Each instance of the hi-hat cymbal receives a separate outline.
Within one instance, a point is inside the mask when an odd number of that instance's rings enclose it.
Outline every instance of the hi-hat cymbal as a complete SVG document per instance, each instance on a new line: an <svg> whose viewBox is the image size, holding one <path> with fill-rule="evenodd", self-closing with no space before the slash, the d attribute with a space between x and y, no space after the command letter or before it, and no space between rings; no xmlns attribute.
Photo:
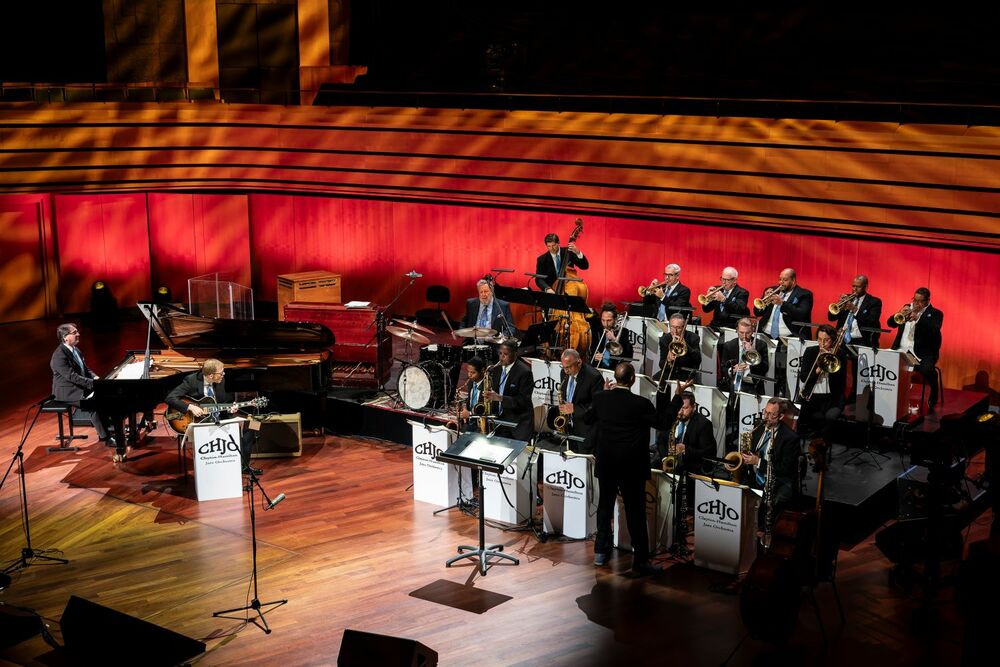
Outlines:
<svg viewBox="0 0 1000 667"><path fill-rule="evenodd" d="M495 337L498 332L494 329L483 327L465 327L467 328L456 329L455 332L459 336L471 338L484 338Z"/></svg>
<svg viewBox="0 0 1000 667"><path fill-rule="evenodd" d="M392 335L404 339L414 341L422 345L428 344L430 342L429 338L413 330L401 327L387 326L385 330Z"/></svg>
<svg viewBox="0 0 1000 667"><path fill-rule="evenodd" d="M401 325L420 331L427 333L433 333L433 331L426 327L415 322L412 322L400 319L393 319L391 323Z"/></svg>

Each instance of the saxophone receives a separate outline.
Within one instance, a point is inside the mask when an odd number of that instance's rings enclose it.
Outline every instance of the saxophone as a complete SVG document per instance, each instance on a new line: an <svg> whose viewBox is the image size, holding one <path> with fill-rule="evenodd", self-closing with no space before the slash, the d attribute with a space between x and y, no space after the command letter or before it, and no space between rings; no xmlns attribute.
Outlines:
<svg viewBox="0 0 1000 667"><path fill-rule="evenodd" d="M662 470L666 473L673 473L680 463L676 448L676 428L679 420L675 420L670 427L668 437L667 454L662 460Z"/></svg>
<svg viewBox="0 0 1000 667"><path fill-rule="evenodd" d="M759 421L752 429L739 435L739 450L727 453L724 457L727 463L724 464L725 470L730 473L730 480L738 484L743 484L743 476L745 469L743 463L743 455L751 453L753 433L763 425L764 421Z"/></svg>
<svg viewBox="0 0 1000 667"><path fill-rule="evenodd" d="M681 455L677 453L676 430L679 420L675 420L670 426L668 438L667 454L662 460L662 468L664 473L675 473L682 463ZM686 475L682 475L675 479L675 483L680 485L678 489L678 535L686 536L688 532L687 516L688 512Z"/></svg>
<svg viewBox="0 0 1000 667"><path fill-rule="evenodd" d="M484 372L484 376L481 385L480 400L473 408L473 414L478 417L479 429L482 434L487 434L489 429L489 419L492 414L492 403L486 397L492 389L490 378L490 372L499 365L500 362L487 367Z"/></svg>
<svg viewBox="0 0 1000 667"><path fill-rule="evenodd" d="M774 448L775 430L770 428L771 435L766 455L766 459L767 467L765 479L763 501L765 505L765 516L764 535L762 541L762 545L765 550L770 548L774 505L773 498L775 479L773 472L772 457Z"/></svg>

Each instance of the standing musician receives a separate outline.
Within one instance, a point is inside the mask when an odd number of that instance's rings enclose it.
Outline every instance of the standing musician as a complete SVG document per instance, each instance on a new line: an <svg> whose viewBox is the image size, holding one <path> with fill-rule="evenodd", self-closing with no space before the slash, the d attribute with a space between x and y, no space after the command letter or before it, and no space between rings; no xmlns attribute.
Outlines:
<svg viewBox="0 0 1000 667"><path fill-rule="evenodd" d="M818 327L817 336L817 346L806 349L800 362L800 383L802 387L801 395L804 403L800 417L800 423L818 429L821 437L826 443L830 444L834 424L841 415L845 404L846 382L846 365L847 355L842 343L834 353L835 343L838 333L831 325L823 324ZM839 368L833 372L826 372L816 361L820 354L834 354L839 363Z"/></svg>
<svg viewBox="0 0 1000 667"><path fill-rule="evenodd" d="M629 339L628 332L618 325L618 313L613 303L606 302L601 306L600 317L601 331L597 338L597 342L590 363L599 368L611 369L617 366L618 361L633 359L633 347ZM615 348L616 344L620 346L621 350L615 349L614 355L609 348Z"/></svg>
<svg viewBox="0 0 1000 667"><path fill-rule="evenodd" d="M669 319L669 334L662 335L659 340L660 368L659 379L664 379L668 376L672 379L684 380L694 377L701 364L701 354L699 338L696 334L685 329L686 316L676 313ZM669 350L671 343L683 341L686 347L686 352L683 356L677 357ZM673 372L671 376L669 365L673 364Z"/></svg>
<svg viewBox="0 0 1000 667"><path fill-rule="evenodd" d="M689 472L701 472L703 458L716 456L717 450L713 426L710 420L698 411L698 407L694 394L686 390L682 395L682 404L672 425L665 431L667 437L657 439L657 458L653 463L653 467L659 468L663 458L668 455L670 429L673 428L675 452L682 457L683 468Z"/></svg>
<svg viewBox="0 0 1000 667"><path fill-rule="evenodd" d="M749 291L737 284L738 272L734 267L728 266L721 271L720 283L714 291L710 290L708 302L702 305L702 310L706 313L713 313L713 318L710 325L713 329L717 330L723 327L735 328L739 319L750 314L749 305Z"/></svg>
<svg viewBox="0 0 1000 667"><path fill-rule="evenodd" d="M785 419L792 408L788 400L773 396L763 409L763 428L755 433L751 441L751 451L742 453L743 463L751 467L748 482L753 488L766 489L768 450L772 449L770 459L773 466L772 495L770 499L765 496L764 501L772 503L769 513L763 502L758 509L757 521L759 531L765 531L765 522L769 514L772 524L781 512L795 497L798 492L798 463L801 453L797 434L787 424Z"/></svg>
<svg viewBox="0 0 1000 667"><path fill-rule="evenodd" d="M786 379L787 347L779 341L781 337L798 336L803 339L811 338L809 326L795 325L795 322L811 323L813 300L813 293L798 285L795 271L789 267L780 272L778 285L768 287L754 305L754 313L760 320L759 332L767 335L778 343L775 357L776 393L789 394Z"/></svg>
<svg viewBox="0 0 1000 667"><path fill-rule="evenodd" d="M78 346L81 336L77 325L67 323L57 327L57 337L59 344L51 356L50 365L53 374L52 390L55 400L79 407L80 400L93 391L93 381L99 377L86 364ZM101 416L94 412L80 411L80 415L88 417L95 429L100 440L114 448L117 444L108 431Z"/></svg>
<svg viewBox="0 0 1000 667"><path fill-rule="evenodd" d="M680 282L681 267L677 264L671 263L664 267L663 281L658 283L655 278L643 293L643 299L646 315L665 322L674 314L678 312L678 307L686 308L685 313L691 311L691 290Z"/></svg>
<svg viewBox="0 0 1000 667"><path fill-rule="evenodd" d="M720 371L718 375L718 387L725 391L731 391L733 395L741 391L747 391L760 395L763 391L763 381L745 377L749 374L763 376L767 373L769 366L767 347L766 343L754 335L754 322L747 316L736 322L737 338L729 341L721 346L720 359ZM758 363L751 365L744 358L750 350L754 352L760 357Z"/></svg>
<svg viewBox="0 0 1000 667"><path fill-rule="evenodd" d="M691 386L691 382L679 384L676 394L669 403L658 394L656 408L648 398L631 393L630 388L636 378L632 364L622 361L615 367L615 387L594 395L592 407L585 416L586 422L594 427L595 453L595 472L601 490L597 511L597 532L594 545L596 566L604 566L610 557L612 546L612 519L617 495L622 495L633 550L632 571L638 574L654 574L662 570L649 562L645 485L650 476L648 449L649 428L668 429L681 406L681 395Z"/></svg>
<svg viewBox="0 0 1000 667"><path fill-rule="evenodd" d="M560 248L558 234L550 233L543 238L548 251L537 257L535 273L544 276L534 279L538 288L550 293L555 293L557 278L564 266L585 270L589 268L589 262L573 241L566 248Z"/></svg>
<svg viewBox="0 0 1000 667"><path fill-rule="evenodd" d="M866 275L857 275L852 282L851 292L842 296L838 304L833 304L828 312L828 320L836 322L835 328L839 330L847 326L844 336L844 344L863 345L878 349L881 324L882 300L867 293L869 281ZM860 328L876 329L871 332L862 332Z"/></svg>
<svg viewBox="0 0 1000 667"><path fill-rule="evenodd" d="M943 319L943 312L930 304L930 290L925 287L919 287L914 293L912 302L903 306L899 311L887 320L887 326L898 329L892 349L910 351L919 361L915 368L930 385L928 412L932 412L938 398L938 377L936 367L942 343L941 330Z"/></svg>
<svg viewBox="0 0 1000 667"><path fill-rule="evenodd" d="M516 340L508 340L499 345L499 365L490 371L490 390L486 395L487 400L495 402L496 408L492 413L504 421L514 422L518 425L512 429L503 425L496 430L496 435L526 441L532 439L534 423L532 402L533 380L531 371L526 364L518 360Z"/></svg>
<svg viewBox="0 0 1000 667"><path fill-rule="evenodd" d="M462 327L471 327L490 328L508 336L513 335L513 316L508 302L494 297L491 282L486 279L481 279L477 282L478 298L471 298L466 301L466 311L462 321Z"/></svg>
<svg viewBox="0 0 1000 667"><path fill-rule="evenodd" d="M594 397L604 389L604 379L599 371L589 364L584 364L581 356L576 350L567 349L562 352L560 359L562 370L560 374L560 403L558 411L569 419L570 428L569 432L586 440L583 445L582 454L591 451L593 444L590 440L592 427L584 420L590 410Z"/></svg>

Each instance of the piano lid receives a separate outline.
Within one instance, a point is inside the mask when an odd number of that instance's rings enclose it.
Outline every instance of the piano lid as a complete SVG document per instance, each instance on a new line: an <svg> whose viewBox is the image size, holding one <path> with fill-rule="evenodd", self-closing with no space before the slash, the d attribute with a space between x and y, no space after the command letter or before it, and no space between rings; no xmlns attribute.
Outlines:
<svg viewBox="0 0 1000 667"><path fill-rule="evenodd" d="M324 325L315 323L262 320L238 320L195 316L182 309L172 305L140 302L138 306L166 347L180 351L217 351L254 353L261 352L318 352L334 345L334 333Z"/></svg>

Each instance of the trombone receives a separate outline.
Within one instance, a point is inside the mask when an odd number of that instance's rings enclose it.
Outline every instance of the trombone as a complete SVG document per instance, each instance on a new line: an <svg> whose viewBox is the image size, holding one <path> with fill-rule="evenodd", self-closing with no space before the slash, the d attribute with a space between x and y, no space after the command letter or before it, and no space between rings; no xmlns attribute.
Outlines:
<svg viewBox="0 0 1000 667"><path fill-rule="evenodd" d="M836 316L841 312L845 305L853 300L856 296L852 292L841 296L840 300L835 303L831 303L828 307L828 312L832 315Z"/></svg>
<svg viewBox="0 0 1000 667"><path fill-rule="evenodd" d="M815 372L816 376L811 387L809 387L808 393L801 396L801 401L806 401L810 400L815 390L816 386L824 374L828 375L839 372L841 368L841 360L837 357L837 353L843 341L846 330L846 326L840 329L836 340L833 347L830 352L819 352L810 370L806 376L806 382L807 384Z"/></svg>
<svg viewBox="0 0 1000 667"><path fill-rule="evenodd" d="M776 295L783 294L783 291L780 285L766 291L761 297L754 299L753 304L756 310L760 310L764 309L771 298Z"/></svg>
<svg viewBox="0 0 1000 667"><path fill-rule="evenodd" d="M686 329L690 315L690 311L685 318L681 338L672 340L668 348L668 352L674 355L674 360L669 363L670 369L669 374L664 377L668 364L664 363L660 373L660 377L658 381L657 392L662 393L666 391L666 385L671 379L677 363L678 359L686 355L688 351L687 345L683 337L683 333Z"/></svg>
<svg viewBox="0 0 1000 667"><path fill-rule="evenodd" d="M700 304L704 306L708 304L712 299L713 296L723 288L722 284L709 288L705 294L698 295L697 299Z"/></svg>
<svg viewBox="0 0 1000 667"><path fill-rule="evenodd" d="M912 304L907 303L903 305L892 317L893 321L898 325L902 325L910 316L912 312Z"/></svg>
<svg viewBox="0 0 1000 667"><path fill-rule="evenodd" d="M608 340L606 344L606 349L612 357L620 357L624 351L623 347L619 341L624 322L627 317L627 313L621 313L616 316L616 320L613 329L615 329L615 340ZM607 338L608 333L605 329L595 349L594 355L592 359L592 363L597 364L604 353L598 351Z"/></svg>

